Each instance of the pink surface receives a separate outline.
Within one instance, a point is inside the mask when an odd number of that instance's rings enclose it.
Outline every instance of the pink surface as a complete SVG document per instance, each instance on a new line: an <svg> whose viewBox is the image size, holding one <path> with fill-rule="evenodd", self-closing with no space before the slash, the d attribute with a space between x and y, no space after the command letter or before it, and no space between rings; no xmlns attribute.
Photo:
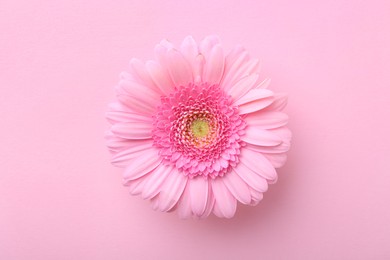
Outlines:
<svg viewBox="0 0 390 260"><path fill-rule="evenodd" d="M390 218L390 140L389 136L390 86L390 5L388 1L204 1L25 1L3 0L0 4L0 105L1 112L0 181L0 259L390 259ZM225 220L213 217L203 221L180 221L176 215L154 212L146 201L128 195L127 189L121 186L121 171L111 166L103 138L108 125L103 117L107 104L114 99L113 87L131 57L151 58L153 45L165 37L177 43L190 33L197 39L212 33L219 34L226 48L242 42L253 56L263 58L264 74L273 79L270 89L291 94L286 112L290 115L290 127L294 133L293 144L286 166L279 170L279 180L265 195L263 202L258 207L239 207L235 219Z"/></svg>

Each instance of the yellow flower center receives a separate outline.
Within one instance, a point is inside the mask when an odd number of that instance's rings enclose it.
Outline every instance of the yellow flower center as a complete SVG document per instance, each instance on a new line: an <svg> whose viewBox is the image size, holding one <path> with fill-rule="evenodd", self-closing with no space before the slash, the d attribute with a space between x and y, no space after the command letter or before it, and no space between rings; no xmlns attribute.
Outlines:
<svg viewBox="0 0 390 260"><path fill-rule="evenodd" d="M197 119L193 121L191 125L191 130L193 134L196 138L202 138L208 135L209 131L209 123L206 121L199 119Z"/></svg>

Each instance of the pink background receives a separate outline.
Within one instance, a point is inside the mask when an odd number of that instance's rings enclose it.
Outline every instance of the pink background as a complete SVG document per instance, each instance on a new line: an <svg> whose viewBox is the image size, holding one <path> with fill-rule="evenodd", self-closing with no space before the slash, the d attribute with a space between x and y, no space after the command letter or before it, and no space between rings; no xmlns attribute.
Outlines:
<svg viewBox="0 0 390 260"><path fill-rule="evenodd" d="M101 0L79 1L30 1L0 0L0 11L0 259L273 259L390 259L390 130L389 123L390 101L390 1L367 1L282 1L178 1L115 1ZM278 183L271 187L258 207L239 207L236 217L230 220L211 218L204 221L180 221L176 215L154 212L147 201L129 196L126 188L122 187L121 171L111 166L103 137L108 125L103 117L107 104L114 99L114 86L131 57L152 58L154 45L164 37L177 43L190 33L198 40L211 33L219 34L226 48L242 42L255 57L261 57L264 65L264 75L273 78L271 89L290 93L289 105L286 110L291 119L290 126L294 134L288 163L281 169Z"/></svg>

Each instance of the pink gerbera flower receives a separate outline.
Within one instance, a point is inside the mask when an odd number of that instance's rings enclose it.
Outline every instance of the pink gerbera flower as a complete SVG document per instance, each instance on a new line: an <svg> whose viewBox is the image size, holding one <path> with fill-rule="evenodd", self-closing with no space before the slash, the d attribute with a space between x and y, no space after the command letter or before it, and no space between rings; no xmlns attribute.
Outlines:
<svg viewBox="0 0 390 260"><path fill-rule="evenodd" d="M107 136L108 146L113 155L112 162L115 166L125 167L124 180L133 195L141 194L142 198L152 200L153 208L162 211L177 210L181 217L206 217L212 212L219 217L231 218L235 213L237 201L249 205L256 205L262 198L269 185L277 180L276 168L283 166L290 144L291 134L286 126L288 119L287 115L280 112L286 104L286 95L276 94L267 89L270 80L260 81L259 76L259 60L250 58L247 51L241 46L236 47L226 57L217 36L209 36L198 44L189 35L177 49L169 42L164 40L155 47L156 60L151 60L144 63L136 59L131 60L129 73L124 72L116 89L118 101L111 104L107 116L112 126Z"/></svg>

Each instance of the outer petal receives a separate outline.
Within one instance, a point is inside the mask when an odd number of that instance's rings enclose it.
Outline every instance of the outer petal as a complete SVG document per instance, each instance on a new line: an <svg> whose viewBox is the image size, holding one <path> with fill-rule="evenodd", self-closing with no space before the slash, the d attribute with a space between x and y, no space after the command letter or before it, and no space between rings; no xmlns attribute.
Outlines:
<svg viewBox="0 0 390 260"><path fill-rule="evenodd" d="M236 79L238 79L244 77L248 75L255 74L259 74L260 70L260 60L258 59L250 59L247 63L240 68L236 75Z"/></svg>
<svg viewBox="0 0 390 260"><path fill-rule="evenodd" d="M280 127L286 125L288 122L288 116L284 113L280 112L276 112L259 111L252 113L248 114L245 118L245 121L250 125L258 127L262 129L271 129Z"/></svg>
<svg viewBox="0 0 390 260"><path fill-rule="evenodd" d="M199 47L199 51L206 59L206 61L209 60L209 57L212 50L214 46L220 43L220 40L218 36L214 35L211 35L206 37L200 42Z"/></svg>
<svg viewBox="0 0 390 260"><path fill-rule="evenodd" d="M287 95L282 93L278 93L274 95L274 99L272 104L265 108L264 111L281 111L286 107L288 98L287 99Z"/></svg>
<svg viewBox="0 0 390 260"><path fill-rule="evenodd" d="M202 78L204 69L205 59L203 55L201 54L199 54L196 58L193 66L194 80L195 83L197 84L201 84L202 82Z"/></svg>
<svg viewBox="0 0 390 260"><path fill-rule="evenodd" d="M108 111L106 114L106 117L109 122L113 124L119 122L148 122L152 123L153 121L151 116L146 115L138 113L136 113L123 104L119 102L114 102L109 104Z"/></svg>
<svg viewBox="0 0 390 260"><path fill-rule="evenodd" d="M142 191L145 183L147 179L148 178L144 176L144 177L130 181L124 184L129 188L130 195L137 195L141 194Z"/></svg>
<svg viewBox="0 0 390 260"><path fill-rule="evenodd" d="M105 138L106 140L106 144L110 151L110 152L115 154L116 153L121 151L125 149L130 145L132 144L132 140L121 138L115 135L110 131L107 131Z"/></svg>
<svg viewBox="0 0 390 260"><path fill-rule="evenodd" d="M241 136L241 140L254 145L265 146L276 146L282 143L282 139L278 135L274 134L270 131L257 128L254 126L250 125L249 124L245 130L245 135Z"/></svg>
<svg viewBox="0 0 390 260"><path fill-rule="evenodd" d="M120 90L123 90L120 94L128 95L136 98L142 101L158 101L161 93L154 85L154 87L150 87L144 84L132 79L128 79L130 80L122 80L119 82L119 86Z"/></svg>
<svg viewBox="0 0 390 260"><path fill-rule="evenodd" d="M126 106L119 102L113 102L109 104L108 111L106 115L107 120L112 124L119 122L141 121L152 122L152 118L149 116L143 115L138 113L134 113L134 111L133 111Z"/></svg>
<svg viewBox="0 0 390 260"><path fill-rule="evenodd" d="M216 203L215 203L213 208L213 212L216 216L220 218L224 218L225 217L222 212L218 204Z"/></svg>
<svg viewBox="0 0 390 260"><path fill-rule="evenodd" d="M192 36L187 36L183 41L180 47L181 52L186 59L191 65L192 68L194 68L194 66L195 60L199 53L197 44L193 38Z"/></svg>
<svg viewBox="0 0 390 260"><path fill-rule="evenodd" d="M159 195L159 209L162 211L168 211L175 206L178 201L179 201L182 194L186 186L188 178L181 173L175 168L173 168L170 174L166 179L162 188Z"/></svg>
<svg viewBox="0 0 390 260"><path fill-rule="evenodd" d="M169 175L171 171L171 167L161 164L155 169L150 173L150 176L145 184L144 189L142 193L142 198L145 199L150 199L156 196L160 191L163 184L165 180Z"/></svg>
<svg viewBox="0 0 390 260"><path fill-rule="evenodd" d="M146 68L151 77L154 82L164 95L168 95L172 92L174 88L174 84L169 76L167 71L162 68L160 64L154 61L148 61L146 64Z"/></svg>
<svg viewBox="0 0 390 260"><path fill-rule="evenodd" d="M147 150L155 150L155 147L153 147L153 141L150 139L146 140L139 140L133 141L127 144L126 148L118 152L112 157L112 161L111 162L116 166L120 167L124 167L128 165L132 160L141 156Z"/></svg>
<svg viewBox="0 0 390 260"><path fill-rule="evenodd" d="M273 92L266 89L252 89L247 93L235 102L234 104L239 106L239 113L242 114L247 114L253 112L258 111L268 106L274 101Z"/></svg>
<svg viewBox="0 0 390 260"><path fill-rule="evenodd" d="M139 122L135 123L129 122L126 122L122 123L118 123L113 125L111 129L112 132L118 136L127 139L133 139L137 140L144 139L151 139L152 124L148 122Z"/></svg>
<svg viewBox="0 0 390 260"><path fill-rule="evenodd" d="M143 85L147 86L157 92L160 92L161 95L161 93L157 87L154 83L146 69L144 64L141 60L133 58L130 62L130 66L132 73L138 80L139 81L143 83Z"/></svg>
<svg viewBox="0 0 390 260"><path fill-rule="evenodd" d="M251 74L253 75L249 75L243 78L235 84L229 89L228 94L232 96L233 100L236 101L238 100L244 95L251 89L255 86L254 85L258 78L259 77L258 74Z"/></svg>
<svg viewBox="0 0 390 260"><path fill-rule="evenodd" d="M224 57L223 50L220 44L218 44L213 47L207 60L206 61L204 68L203 75L203 82L207 82L210 84L218 84L220 81L224 71Z"/></svg>
<svg viewBox="0 0 390 260"><path fill-rule="evenodd" d="M184 86L191 82L193 82L193 78L192 71L190 65L186 59L185 59L181 53L173 49L172 49L167 52L167 63L170 74L172 79L176 86Z"/></svg>
<svg viewBox="0 0 390 260"><path fill-rule="evenodd" d="M236 46L229 54L226 58L225 63L225 71L224 76L221 82L221 86L226 90L227 90L234 84L233 79L238 69L249 60L249 55L247 51L241 46Z"/></svg>
<svg viewBox="0 0 390 260"><path fill-rule="evenodd" d="M146 102L145 100L141 100L133 96L118 94L117 99L125 105L129 107L134 112L143 114L152 115L155 111L155 102Z"/></svg>
<svg viewBox="0 0 390 260"><path fill-rule="evenodd" d="M112 123L112 124L120 122L132 122L136 123L138 122L145 123L147 122L151 124L152 122L152 118L131 112L121 111L110 111L106 113L106 117L108 121Z"/></svg>
<svg viewBox="0 0 390 260"><path fill-rule="evenodd" d="M201 218L205 218L209 216L213 210L215 203L215 199L212 188L211 181L212 180L208 180L208 196L206 208Z"/></svg>
<svg viewBox="0 0 390 260"><path fill-rule="evenodd" d="M246 148L253 150L260 153L268 153L273 154L284 153L288 151L290 147L290 143L288 142L284 142L276 146L264 146L254 145L247 143Z"/></svg>
<svg viewBox="0 0 390 260"><path fill-rule="evenodd" d="M131 110L137 113L151 115L155 112L156 104L159 100L159 94L152 89L133 81L122 80L117 88L116 87L117 93L117 97L120 102Z"/></svg>
<svg viewBox="0 0 390 260"><path fill-rule="evenodd" d="M191 200L191 204L192 210L195 215L200 216L204 213L205 210L207 205L208 193L209 188L208 185L208 180L202 176L199 176L189 180L187 185L190 192Z"/></svg>
<svg viewBox="0 0 390 260"><path fill-rule="evenodd" d="M271 81L272 80L268 78L264 80L257 85L256 88L261 88L265 89L268 88L269 84L270 86Z"/></svg>
<svg viewBox="0 0 390 260"><path fill-rule="evenodd" d="M272 132L272 133L278 136L285 142L289 143L292 137L291 129L290 131L286 126L282 126L284 127L281 127L269 130Z"/></svg>
<svg viewBox="0 0 390 260"><path fill-rule="evenodd" d="M239 163L233 170L239 177L247 183L247 185L260 192L266 192L268 188L268 184L265 178L261 177L261 176L250 169L244 164L243 163Z"/></svg>
<svg viewBox="0 0 390 260"><path fill-rule="evenodd" d="M233 171L229 172L231 173L228 173L222 178L224 183L229 190L237 200L244 204L249 204L251 200L251 198L250 191L247 184Z"/></svg>
<svg viewBox="0 0 390 260"><path fill-rule="evenodd" d="M243 164L254 172L265 178L272 181L277 179L277 175L275 168L272 165L261 153L257 153L251 150L244 147L241 150L241 157L240 155L241 163Z"/></svg>
<svg viewBox="0 0 390 260"><path fill-rule="evenodd" d="M178 212L179 218L183 219L187 219L191 217L192 217L191 198L190 192L188 188L184 189L182 196L177 206L177 210Z"/></svg>
<svg viewBox="0 0 390 260"><path fill-rule="evenodd" d="M236 210L237 202L236 200L227 188L223 182L221 178L217 178L211 181L212 185L213 192L216 200L214 207L217 207L225 218L230 218L234 216Z"/></svg>
<svg viewBox="0 0 390 260"><path fill-rule="evenodd" d="M255 190L254 189L250 189L251 194L252 198L251 204L250 205L254 206L258 204L263 198L263 193Z"/></svg>
<svg viewBox="0 0 390 260"><path fill-rule="evenodd" d="M275 154L277 153L267 154L263 153L264 157L271 163L274 168L278 168L282 167L285 163L287 159L287 154L285 153Z"/></svg>
<svg viewBox="0 0 390 260"><path fill-rule="evenodd" d="M155 46L154 51L156 61L164 68L166 67L167 63L167 57L166 57L168 49L172 49L170 48L166 48L168 47L164 46L160 43ZM172 47L173 49L173 46Z"/></svg>
<svg viewBox="0 0 390 260"><path fill-rule="evenodd" d="M241 66L237 68L237 69L230 79L231 84L234 84L244 77L248 76L249 75L257 74L259 73L260 63L258 59L250 59L245 62L243 62Z"/></svg>
<svg viewBox="0 0 390 260"><path fill-rule="evenodd" d="M140 152L140 157L134 158L126 168L124 172L124 176L125 181L133 180L141 177L155 169L161 163L162 159L158 154L158 150L156 149L152 149L154 150L145 150L142 152Z"/></svg>

